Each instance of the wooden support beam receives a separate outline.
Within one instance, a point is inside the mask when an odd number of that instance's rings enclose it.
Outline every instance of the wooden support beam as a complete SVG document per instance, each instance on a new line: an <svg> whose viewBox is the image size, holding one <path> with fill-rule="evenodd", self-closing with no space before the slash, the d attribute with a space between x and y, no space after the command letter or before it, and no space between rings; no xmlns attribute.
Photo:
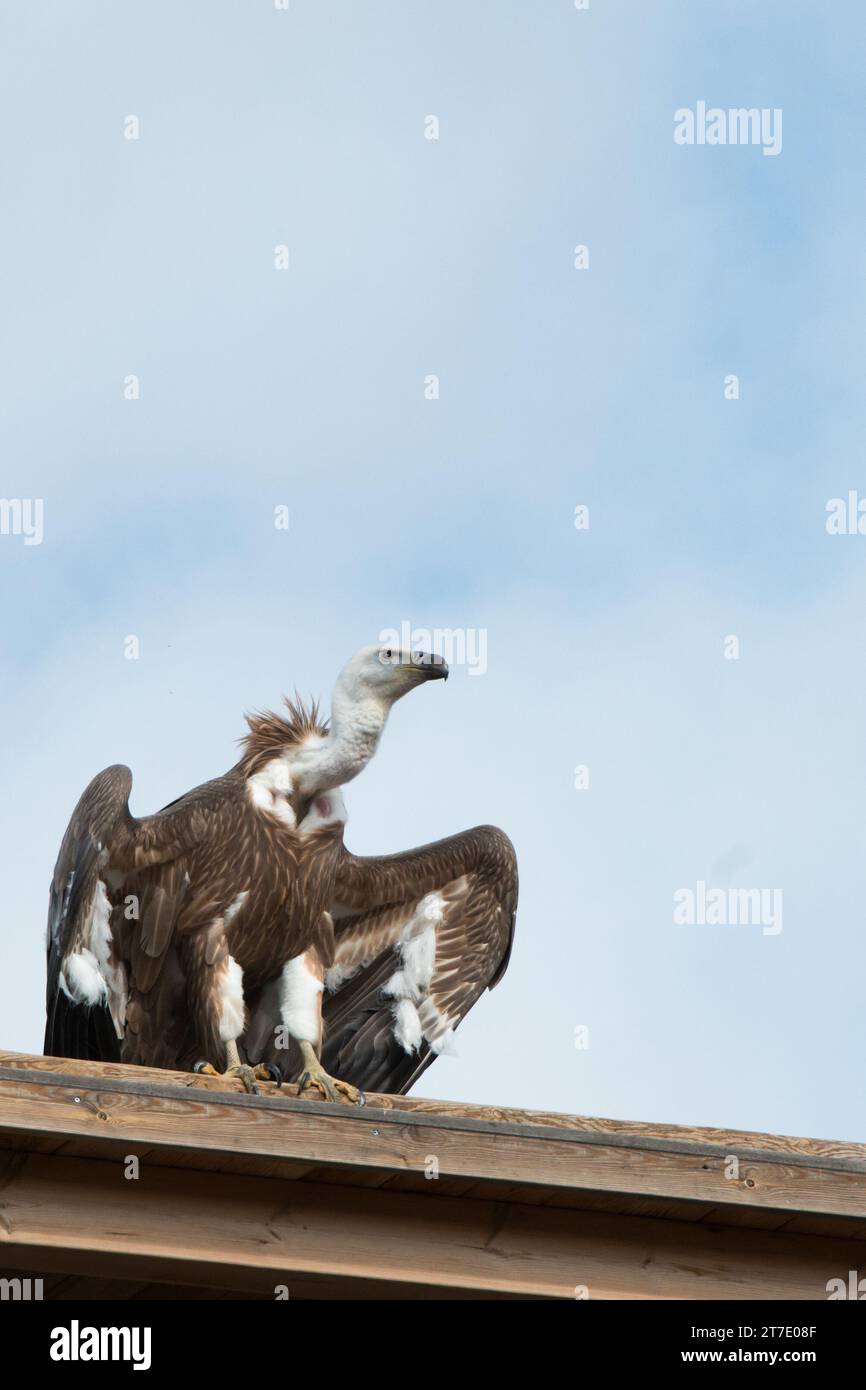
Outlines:
<svg viewBox="0 0 866 1390"><path fill-rule="evenodd" d="M362 1109L301 1099L272 1089L260 1098L196 1085L198 1077L126 1067L107 1068L90 1063L80 1077L8 1064L8 1055L0 1054L0 1144L19 1146L24 1136L89 1140L98 1147L111 1143L125 1150L164 1150L167 1164L183 1154L197 1156L202 1166L220 1167L220 1159L243 1154L249 1172L281 1160L423 1175L431 1157L437 1161L439 1176L685 1200L742 1207L866 1217L866 1146L810 1144L802 1140L765 1144L765 1137L683 1129L652 1136L610 1123L603 1129L550 1124L545 1116L489 1121L481 1107L383 1107L378 1096ZM738 1161L737 1177L730 1177L733 1157Z"/></svg>
<svg viewBox="0 0 866 1390"><path fill-rule="evenodd" d="M859 1242L741 1230L708 1231L688 1223L563 1211L501 1203L378 1192L214 1173L192 1174L154 1168L137 1181L125 1181L120 1165L48 1154L0 1157L3 1187L0 1221L0 1262L9 1268L110 1276L253 1292L273 1298L280 1284L295 1298L315 1291L318 1280L347 1295L357 1283L367 1295L450 1290L454 1296L574 1298L583 1287L592 1298L825 1299L827 1280L866 1267L866 1244Z"/></svg>
<svg viewBox="0 0 866 1390"><path fill-rule="evenodd" d="M399 1097L371 1097L365 1109L301 1099L293 1086L248 1097L234 1081L147 1069L0 1053L0 1273L51 1274L57 1287L171 1288L272 1298L279 1284L293 1297L574 1298L584 1288L591 1298L825 1299L828 1281L866 1269L866 1146L465 1106ZM128 1178L128 1157L138 1159L138 1177Z"/></svg>

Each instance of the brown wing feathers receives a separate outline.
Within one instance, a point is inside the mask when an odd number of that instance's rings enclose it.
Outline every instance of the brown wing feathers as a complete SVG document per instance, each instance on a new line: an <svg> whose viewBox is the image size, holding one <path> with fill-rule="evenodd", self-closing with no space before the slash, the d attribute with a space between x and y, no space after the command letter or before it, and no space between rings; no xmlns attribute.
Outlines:
<svg viewBox="0 0 866 1390"><path fill-rule="evenodd" d="M363 1088L398 1093L407 1091L435 1057L481 994L500 979L510 954L517 897L517 871L513 848L504 833L487 825L418 850L380 859L360 859L348 854L338 874L337 897L342 904L368 907L336 921L334 991L324 1001L325 1039L323 1056L327 1070Z"/></svg>
<svg viewBox="0 0 866 1390"><path fill-rule="evenodd" d="M64 956L83 942L98 881L99 859L109 838L129 821L128 799L132 781L130 769L116 764L97 775L81 795L63 839L50 886L47 941L46 1026L44 1044L45 1055L82 1057L93 1060L118 1060L119 1052L117 1037L108 1009L100 1004L86 1009L74 1006L59 984Z"/></svg>
<svg viewBox="0 0 866 1390"><path fill-rule="evenodd" d="M82 961L129 979L122 1060L165 1067L190 1066L204 1051L219 1052L215 993L230 956L222 914L257 884L257 911L231 919L251 1004L282 969L278 924L294 912L320 923L329 904L337 917L334 942L322 943L322 960L332 964L324 1004L324 1065L329 1072L364 1089L405 1092L450 1040L451 1035L484 990L496 984L509 962L517 897L517 872L513 848L503 832L486 825L414 850L381 858L352 856L332 837L315 830L302 844L278 841L249 810L244 779L292 742L326 730L315 707L288 702L288 716L252 715L241 762L232 772L187 794L156 815L135 821L128 812L131 772L120 766L107 769L91 782L74 811L55 866L49 907L46 1053L114 1060L120 1055L113 1020L97 988L88 1003L73 1003L60 985L64 961L74 954ZM97 890L110 917L109 961L96 962L92 920ZM109 991L116 1017L118 998Z"/></svg>

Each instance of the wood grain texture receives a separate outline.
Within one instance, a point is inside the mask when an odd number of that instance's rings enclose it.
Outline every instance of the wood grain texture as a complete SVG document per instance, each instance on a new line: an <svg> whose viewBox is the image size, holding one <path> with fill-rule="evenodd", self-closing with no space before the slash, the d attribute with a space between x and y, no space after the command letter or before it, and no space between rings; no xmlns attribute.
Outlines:
<svg viewBox="0 0 866 1390"><path fill-rule="evenodd" d="M370 1095L366 1098L370 1107L403 1113L469 1119L501 1125L562 1129L605 1138L640 1139L677 1145L704 1145L733 1152L756 1151L793 1157L799 1155L809 1161L850 1162L853 1168L866 1174L866 1143L786 1136L735 1130L619 1120L492 1106L482 1106L404 1096ZM0 1049L0 1074L7 1069L35 1073L62 1074L70 1078L81 1077L176 1086L188 1090L204 1090L244 1096L243 1084L236 1078L216 1077L144 1067L37 1056ZM299 1088L289 1083L280 1088L262 1082L263 1096L297 1098Z"/></svg>
<svg viewBox="0 0 866 1390"><path fill-rule="evenodd" d="M826 1299L826 1284L866 1262L866 1147L825 1141L650 1125L377 1096L364 1109L301 1099L293 1086L248 1097L235 1081L145 1068L0 1053L0 1272L46 1273L58 1299L97 1289L119 1298L158 1296L274 1297L274 1285L287 1284L293 1297L368 1298L570 1298L584 1284L593 1298ZM128 1155L139 1159L139 1179L123 1177ZM740 1161L736 1180L725 1175L731 1155ZM439 1177L429 1181L424 1170L435 1157Z"/></svg>
<svg viewBox="0 0 866 1390"><path fill-rule="evenodd" d="M435 1110L380 1105L378 1096L364 1109L298 1099L293 1087L251 1098L216 1080L119 1065L83 1063L77 1076L47 1069L65 1064L56 1059L35 1059L35 1067L0 1054L0 1145L50 1150L53 1135L67 1151L98 1156L120 1151L144 1154L159 1165L295 1178L322 1167L335 1170L333 1181L375 1187L402 1176L423 1190L425 1167L435 1157L441 1180L513 1185L515 1201L521 1187L550 1189L576 1194L574 1205L584 1205L586 1194L627 1194L703 1205L703 1210L756 1209L866 1220L866 1152L863 1147L802 1140L766 1142L771 1136L735 1135L714 1131L667 1130L662 1137L607 1123L604 1129L539 1123L545 1116L492 1121L482 1107L445 1107ZM739 1158L738 1177L727 1177L731 1156Z"/></svg>
<svg viewBox="0 0 866 1390"><path fill-rule="evenodd" d="M402 1286L405 1293L448 1289L457 1296L572 1298L583 1285L591 1298L826 1299L826 1281L866 1267L863 1244L800 1235L730 1230L715 1232L688 1224L587 1213L557 1212L511 1204L369 1191L359 1200L355 1190L261 1178L236 1179L219 1173L184 1174L153 1168L135 1182L125 1181L119 1164L26 1153L2 1159L0 1199L0 1263L6 1268L38 1268L87 1276L230 1289L272 1297L281 1283L294 1295L311 1280L379 1288Z"/></svg>

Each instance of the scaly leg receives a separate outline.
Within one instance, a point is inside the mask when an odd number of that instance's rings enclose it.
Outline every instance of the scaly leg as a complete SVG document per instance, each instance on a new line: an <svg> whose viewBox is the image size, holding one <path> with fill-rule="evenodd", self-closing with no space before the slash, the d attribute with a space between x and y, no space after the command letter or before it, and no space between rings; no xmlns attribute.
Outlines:
<svg viewBox="0 0 866 1390"><path fill-rule="evenodd" d="M316 1087L326 1101L339 1102L344 1098L356 1104L364 1104L363 1093L350 1084L330 1076L320 1062L322 1038L322 997L326 961L333 956L333 921L327 912L322 915L320 939L300 955L287 962L282 971L280 1012L285 1031L299 1046L302 1057L303 1070L299 1083L299 1093L303 1094L306 1088Z"/></svg>

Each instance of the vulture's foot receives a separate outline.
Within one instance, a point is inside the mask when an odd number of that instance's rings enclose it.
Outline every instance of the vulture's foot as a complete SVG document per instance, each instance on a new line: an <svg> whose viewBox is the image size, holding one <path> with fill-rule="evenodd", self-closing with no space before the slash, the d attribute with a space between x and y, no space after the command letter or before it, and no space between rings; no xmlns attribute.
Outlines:
<svg viewBox="0 0 866 1390"><path fill-rule="evenodd" d="M208 1062L198 1062L194 1068L194 1072L209 1075L239 1077L242 1081L248 1094L261 1094L256 1080L267 1080L276 1083L279 1087L282 1083L282 1074L272 1063L262 1063L250 1066L241 1062L236 1043L230 1041L226 1045L226 1054L227 1066L225 1072L220 1072Z"/></svg>
<svg viewBox="0 0 866 1390"><path fill-rule="evenodd" d="M364 1093L349 1083L330 1076L323 1067L311 1045L302 1041L301 1046L305 1069L299 1080L299 1094L303 1094L308 1088L314 1087L320 1091L324 1099L331 1102L341 1103L344 1097L354 1104L365 1105Z"/></svg>
<svg viewBox="0 0 866 1390"><path fill-rule="evenodd" d="M258 1070L245 1064L239 1063L229 1067L223 1072L218 1071L213 1065L207 1062L198 1062L193 1069L197 1073L213 1076L230 1077L240 1077L247 1092L251 1094L261 1094L256 1082Z"/></svg>

